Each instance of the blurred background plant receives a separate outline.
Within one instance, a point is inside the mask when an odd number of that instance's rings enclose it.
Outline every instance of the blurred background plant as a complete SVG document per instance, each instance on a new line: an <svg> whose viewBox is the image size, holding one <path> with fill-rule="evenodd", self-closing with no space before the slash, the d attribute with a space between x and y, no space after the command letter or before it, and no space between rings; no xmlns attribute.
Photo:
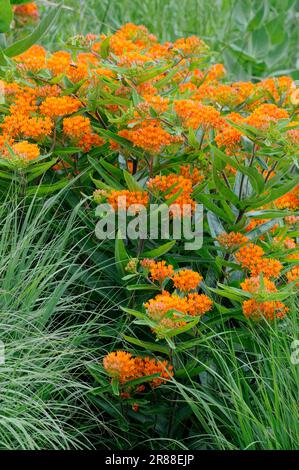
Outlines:
<svg viewBox="0 0 299 470"><path fill-rule="evenodd" d="M64 0L65 9L55 27L55 34L47 36L47 45L58 49L58 43L62 43L71 36L78 34L78 25L80 25L80 33L102 33L113 32L123 24L129 22L146 25L162 41L171 40L188 35L198 35L206 41L219 58L218 60L224 63L233 78L243 80L271 75L291 74L295 79L299 78L298 66L299 54L299 0L180 0L145 0L141 2L110 0ZM37 2L45 8L52 2L41 1Z"/></svg>

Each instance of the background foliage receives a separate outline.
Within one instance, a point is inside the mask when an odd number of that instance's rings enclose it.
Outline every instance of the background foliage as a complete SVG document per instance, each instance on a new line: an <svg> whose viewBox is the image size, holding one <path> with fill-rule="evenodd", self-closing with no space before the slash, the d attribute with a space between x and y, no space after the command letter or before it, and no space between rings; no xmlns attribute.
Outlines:
<svg viewBox="0 0 299 470"><path fill-rule="evenodd" d="M204 39L219 55L219 61L224 62L234 79L247 79L274 74L292 74L295 78L299 78L296 66L299 56L298 46L299 42L299 4L298 0L145 0L141 2L133 2L129 0L64 0L64 4L68 9L63 13L50 43L57 48L57 40L62 42L70 36L78 34L77 24L80 24L80 33L93 33L114 31L124 23L129 22L146 25L152 31L163 41L194 34Z"/></svg>

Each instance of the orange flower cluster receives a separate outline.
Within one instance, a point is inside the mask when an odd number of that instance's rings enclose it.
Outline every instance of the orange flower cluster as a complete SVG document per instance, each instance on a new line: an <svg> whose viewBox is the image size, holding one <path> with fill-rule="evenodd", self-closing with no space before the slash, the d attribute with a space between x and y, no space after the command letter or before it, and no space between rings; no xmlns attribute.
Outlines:
<svg viewBox="0 0 299 470"><path fill-rule="evenodd" d="M30 143L27 141L20 141L22 142L15 143L11 146L13 153L16 155L11 155L9 151L7 149L4 153L4 156L11 160L16 162L20 161L26 163L39 157L40 155L39 147L35 144Z"/></svg>
<svg viewBox="0 0 299 470"><path fill-rule="evenodd" d="M48 116L55 119L61 116L64 116L72 114L76 112L80 109L81 105L80 101L78 99L68 96L63 96L59 97L47 97L40 106L40 111L42 115Z"/></svg>
<svg viewBox="0 0 299 470"><path fill-rule="evenodd" d="M146 357L145 358L138 356L134 358L130 353L123 351L116 351L110 353L103 358L103 365L108 374L113 378L117 378L122 385L129 381L143 377L145 377L156 374L160 375L152 379L150 382L151 387L155 388L164 383L173 376L173 366L169 365L167 361L161 361L154 358Z"/></svg>
<svg viewBox="0 0 299 470"><path fill-rule="evenodd" d="M296 261L295 265L287 272L286 276L289 283L295 282L297 283L294 285L297 287L299 286L299 282L297 282L299 280L299 253L297 252L296 252L289 255L288 256L289 259L294 260Z"/></svg>
<svg viewBox="0 0 299 470"><path fill-rule="evenodd" d="M216 134L215 141L218 147L225 147L227 155L230 155L237 150L239 146L241 141L242 133L228 122L230 119L230 121L240 125L244 120L240 114L236 113L229 113L223 121L223 124Z"/></svg>
<svg viewBox="0 0 299 470"><path fill-rule="evenodd" d="M195 292L189 292L196 289L203 278L199 273L191 270L183 269L173 274L173 269L172 265L170 271L163 273L163 278L172 276L173 283L175 288L180 291L180 295L176 292L171 293L165 290L144 304L146 310L149 317L155 322L155 326L152 328L158 338L162 338L166 336L169 331L180 327L186 325L186 321L185 316L200 316L211 310L213 303L206 295ZM152 262L146 259L143 263L143 267L147 268L151 270ZM165 263L162 268L165 269Z"/></svg>
<svg viewBox="0 0 299 470"><path fill-rule="evenodd" d="M38 8L34 1L33 2L27 3L19 5L14 6L14 14L20 19L24 21L26 21L30 19L36 21L34 20L38 20L39 16L39 13Z"/></svg>
<svg viewBox="0 0 299 470"><path fill-rule="evenodd" d="M250 243L240 248L236 254L236 258L238 262L242 265L242 267L247 269L253 277L263 274L265 277L272 278L277 278L282 270L282 264L277 260L269 258L263 257L264 251L261 247L252 243Z"/></svg>
<svg viewBox="0 0 299 470"><path fill-rule="evenodd" d="M275 201L275 204L278 209L284 209L295 210L299 208L299 185L287 194L281 197Z"/></svg>
<svg viewBox="0 0 299 470"><path fill-rule="evenodd" d="M205 51L206 51L207 47L204 42L197 37L195 36L190 36L192 37L185 38L181 38L176 40L173 45L173 49L178 52L185 56L202 54L201 53Z"/></svg>
<svg viewBox="0 0 299 470"><path fill-rule="evenodd" d="M154 260L143 260L143 263L141 263L144 267L149 268L150 277L153 281L157 281L161 284L165 279L173 277L174 270L172 265L167 265L165 261L164 260L155 262Z"/></svg>
<svg viewBox="0 0 299 470"><path fill-rule="evenodd" d="M279 319L283 319L288 311L288 309L282 302L278 301L269 301L259 302L254 299L250 299L243 302L243 313L247 318L251 318L256 321L262 319L260 318L264 318L267 320L272 321L276 318Z"/></svg>
<svg viewBox="0 0 299 470"><path fill-rule="evenodd" d="M264 250L259 246L252 243L250 243L240 248L236 254L236 258L239 263L241 263L242 267L246 268L250 270L255 266L256 262L260 260L264 254Z"/></svg>
<svg viewBox="0 0 299 470"><path fill-rule="evenodd" d="M257 277L252 277L245 279L245 281L241 283L241 288L245 291L254 294L258 293L263 290L266 292L274 292L278 291L273 281L269 280L267 277L263 278L263 286L261 280L261 279L258 275Z"/></svg>
<svg viewBox="0 0 299 470"><path fill-rule="evenodd" d="M174 173L171 173L167 175L158 175L155 177L150 179L147 184L149 190L153 192L156 196L162 196L167 201L172 198L171 211L174 216L185 215L190 214L193 208L195 203L191 196L193 189L193 183L192 178L182 176Z"/></svg>
<svg viewBox="0 0 299 470"><path fill-rule="evenodd" d="M133 143L134 146L139 147L148 152L154 154L158 153L162 151L164 147L168 146L178 141L179 140L164 129L158 120L153 119L149 121L144 121L140 124L132 129L125 129L118 132L120 136L125 138Z"/></svg>
<svg viewBox="0 0 299 470"><path fill-rule="evenodd" d="M201 126L205 129L204 130L211 128L216 129L220 127L223 122L223 120L220 115L220 112L211 106L207 106L195 101L191 100L175 100L174 103L174 108L177 114L182 120L183 126L189 128L196 130Z"/></svg>
<svg viewBox="0 0 299 470"><path fill-rule="evenodd" d="M149 197L147 192L143 191L116 190L112 190L107 197L107 202L116 210L122 210L130 208L133 212L137 212L148 205L149 201Z"/></svg>
<svg viewBox="0 0 299 470"><path fill-rule="evenodd" d="M200 281L203 279L201 275L197 272L191 270L185 269L183 269L174 274L174 275L172 279L175 287L181 291L183 292L187 292L196 289Z"/></svg>
<svg viewBox="0 0 299 470"><path fill-rule="evenodd" d="M63 132L67 135L80 147L82 147L85 152L89 151L92 146L98 146L103 145L104 141L103 139L93 132L91 124L90 119L81 115L65 118L63 121Z"/></svg>
<svg viewBox="0 0 299 470"><path fill-rule="evenodd" d="M225 249L229 250L233 250L248 242L248 238L244 235L239 232L233 232L225 233L226 232L222 233L216 238L220 245L224 247Z"/></svg>
<svg viewBox="0 0 299 470"><path fill-rule="evenodd" d="M289 115L287 111L278 107L273 104L263 104L255 109L251 115L244 120L247 124L260 129L264 129L268 127L271 122L276 122L280 119L288 119Z"/></svg>

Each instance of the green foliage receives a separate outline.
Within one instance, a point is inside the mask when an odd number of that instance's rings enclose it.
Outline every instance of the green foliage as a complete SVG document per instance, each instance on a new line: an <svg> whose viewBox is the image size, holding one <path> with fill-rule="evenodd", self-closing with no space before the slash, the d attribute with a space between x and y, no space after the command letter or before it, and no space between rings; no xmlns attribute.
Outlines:
<svg viewBox="0 0 299 470"><path fill-rule="evenodd" d="M232 77L244 80L275 73L279 75L286 73L292 73L297 79L296 62L298 58L298 2L294 0L220 0L212 2L208 0L183 0L179 2L175 0L147 0L134 4L129 0L118 1L114 0L99 2L95 0L86 0L79 5L79 0L65 0L64 5L71 10L65 10L64 19L58 24L58 32L62 42L71 36L78 34L76 24L80 21L80 28L83 33L114 31L127 21L139 24L144 24L162 40L173 40L179 37L195 34L203 38L220 57L220 61L225 60L225 66L231 73Z"/></svg>

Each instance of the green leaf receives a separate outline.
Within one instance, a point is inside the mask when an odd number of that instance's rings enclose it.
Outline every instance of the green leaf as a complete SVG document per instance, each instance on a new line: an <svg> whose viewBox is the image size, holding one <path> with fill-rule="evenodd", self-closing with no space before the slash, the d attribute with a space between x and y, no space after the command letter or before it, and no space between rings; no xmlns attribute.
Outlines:
<svg viewBox="0 0 299 470"><path fill-rule="evenodd" d="M142 319L147 318L146 315L140 312L129 308L124 307L120 306L121 310L127 313L136 317L136 318L140 318Z"/></svg>
<svg viewBox="0 0 299 470"><path fill-rule="evenodd" d="M163 346L159 344L148 342L142 341L136 338L131 337L123 334L123 338L130 343L141 347L150 351L155 351L163 353L168 354L168 350L166 346Z"/></svg>
<svg viewBox="0 0 299 470"><path fill-rule="evenodd" d="M13 18L13 11L9 0L0 0L0 33L4 33L8 31L9 31L11 22L12 22Z"/></svg>
<svg viewBox="0 0 299 470"><path fill-rule="evenodd" d="M113 378L111 382L111 384L112 390L114 395L119 396L119 380L117 378Z"/></svg>
<svg viewBox="0 0 299 470"><path fill-rule="evenodd" d="M45 195L50 194L64 188L65 187L69 184L69 180L65 178L55 183L47 184L43 184L36 186L31 186L31 187L27 189L27 194L30 195Z"/></svg>
<svg viewBox="0 0 299 470"><path fill-rule="evenodd" d="M100 54L103 59L107 59L108 55L109 57L110 43L110 37L106 37L102 42L100 48Z"/></svg>
<svg viewBox="0 0 299 470"><path fill-rule="evenodd" d="M123 276L125 275L125 269L124 269L130 259L125 247L123 240L121 237L120 231L119 233L118 231L117 236L115 242L115 255L116 267L119 273Z"/></svg>
<svg viewBox="0 0 299 470"><path fill-rule="evenodd" d="M127 184L129 190L132 191L137 191L142 192L143 190L143 189L131 174L125 170L123 170L124 177Z"/></svg>
<svg viewBox="0 0 299 470"><path fill-rule="evenodd" d="M159 290L161 289L157 286L150 285L146 284L133 284L135 285L131 285L127 286L127 290L131 291L138 290Z"/></svg>
<svg viewBox="0 0 299 470"><path fill-rule="evenodd" d="M94 158L88 157L88 160L95 169L100 175L108 186L112 187L114 189L119 190L123 189L123 187L114 177L110 176L102 166L99 161Z"/></svg>
<svg viewBox="0 0 299 470"><path fill-rule="evenodd" d="M161 246L151 250L143 253L142 256L149 258L154 258L159 257L163 255L169 251L176 243L176 240L172 240L172 241L166 243L162 245Z"/></svg>
<svg viewBox="0 0 299 470"><path fill-rule="evenodd" d="M172 337L178 335L191 329L199 322L200 318L198 317L192 321L183 326L182 326L178 328L172 328L172 329L167 331L166 336L168 337Z"/></svg>
<svg viewBox="0 0 299 470"><path fill-rule="evenodd" d="M48 14L39 24L35 30L29 35L22 39L16 42L4 50L5 55L9 57L14 57L19 55L23 53L36 43L36 42L40 40L43 35L47 32L53 23L56 19L62 8L62 4L55 6Z"/></svg>
<svg viewBox="0 0 299 470"><path fill-rule="evenodd" d="M26 4L24 3L29 3L32 1L30 0L10 0L11 4L15 5Z"/></svg>

